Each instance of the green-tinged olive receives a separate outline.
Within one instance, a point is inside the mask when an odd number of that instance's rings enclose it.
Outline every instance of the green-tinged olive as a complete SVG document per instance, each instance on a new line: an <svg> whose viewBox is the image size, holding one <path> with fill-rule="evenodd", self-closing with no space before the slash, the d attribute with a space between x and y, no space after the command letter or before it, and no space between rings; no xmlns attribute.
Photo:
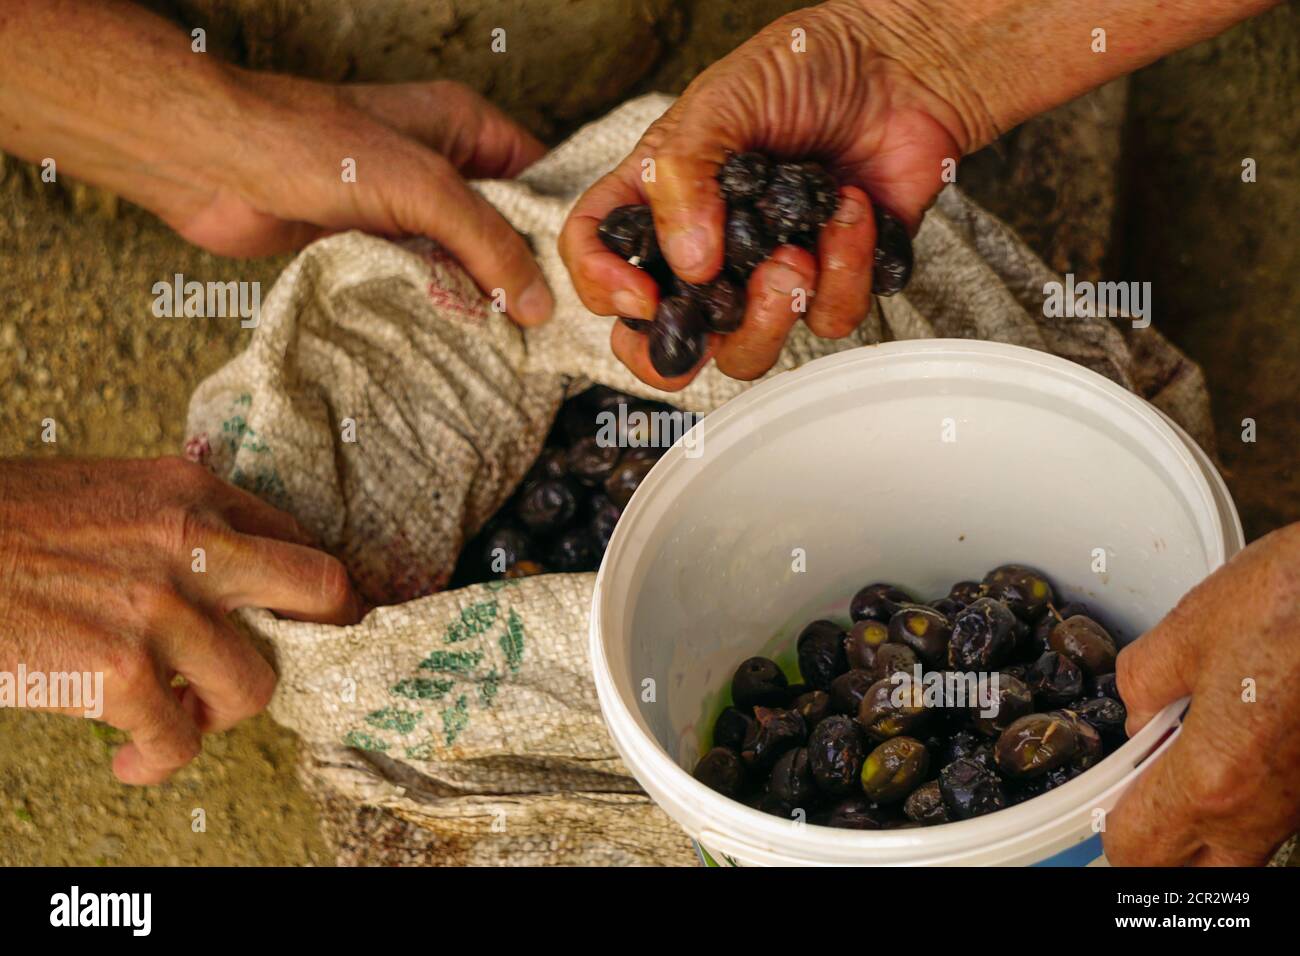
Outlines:
<svg viewBox="0 0 1300 956"><path fill-rule="evenodd" d="M712 743L714 747L724 747L735 751L739 751L753 721L752 716L733 706L725 708L719 715L714 726Z"/></svg>
<svg viewBox="0 0 1300 956"><path fill-rule="evenodd" d="M844 640L844 645L848 666L869 671L874 669L877 651L889 640L889 632L887 623L875 620L864 620L853 623Z"/></svg>
<svg viewBox="0 0 1300 956"><path fill-rule="evenodd" d="M849 717L834 715L821 720L810 736L807 746L811 771L818 787L824 792L833 795L849 794L855 787L866 755L866 742L860 727Z"/></svg>
<svg viewBox="0 0 1300 956"><path fill-rule="evenodd" d="M1063 765L1075 757L1080 745L1072 722L1057 714L1047 713L1036 713L1021 718L1014 722L999 736L994 749L996 763L999 771L1007 776L1019 778L1037 776Z"/></svg>
<svg viewBox="0 0 1300 956"><path fill-rule="evenodd" d="M792 808L802 808L806 810L815 804L820 796L815 785L810 766L807 748L798 747L787 751L779 757L773 767L769 782L769 792Z"/></svg>
<svg viewBox="0 0 1300 956"><path fill-rule="evenodd" d="M1086 605L1078 602L1068 602L1059 606L1050 606L1047 613L1040 617L1033 628L1033 643L1036 648L1035 657L1049 649L1048 642L1052 629L1062 621L1076 615L1083 615L1097 619Z"/></svg>
<svg viewBox="0 0 1300 956"><path fill-rule="evenodd" d="M843 642L845 637L843 630L836 623L826 620L816 620L805 627L796 641L799 668L802 679L815 689L829 691L832 681L848 669Z"/></svg>
<svg viewBox="0 0 1300 956"><path fill-rule="evenodd" d="M931 715L924 705L923 686L909 679L901 680L887 678L877 681L870 686L862 700L857 714L859 723L870 737L879 742L903 735L918 737L924 732Z"/></svg>
<svg viewBox="0 0 1300 956"><path fill-rule="evenodd" d="M810 690L793 698L792 708L798 712L803 718L807 727L814 728L831 713L831 698L827 692L818 690Z"/></svg>
<svg viewBox="0 0 1300 956"><path fill-rule="evenodd" d="M862 830L877 830L887 828L894 818L893 814L875 803L860 796L852 796L840 801L831 808L824 820L824 825L835 828Z"/></svg>
<svg viewBox="0 0 1300 956"><path fill-rule="evenodd" d="M1015 615L1002 603L990 598L980 598L959 613L955 619L948 645L948 661L950 666L959 670L995 670L1009 660L1015 648L1017 639Z"/></svg>
<svg viewBox="0 0 1300 956"><path fill-rule="evenodd" d="M973 759L962 758L952 762L941 770L938 782L943 801L951 816L958 820L970 819L1003 809L1008 805L1007 794L996 772Z"/></svg>
<svg viewBox="0 0 1300 956"><path fill-rule="evenodd" d="M860 778L863 791L868 798L879 803L892 803L903 799L924 780L929 768L929 755L924 745L915 738L900 736L884 741L871 752L863 763Z"/></svg>
<svg viewBox="0 0 1300 956"><path fill-rule="evenodd" d="M1076 737L1076 751L1070 763L1080 771L1090 769L1104 757L1104 749L1102 740L1096 729L1076 712L1066 707L1052 712L1048 715L1058 717L1068 722Z"/></svg>
<svg viewBox="0 0 1300 956"><path fill-rule="evenodd" d="M833 713L854 716L858 713L860 703L874 682L874 677L868 670L852 669L835 678L831 685L830 696L830 708Z"/></svg>
<svg viewBox="0 0 1300 956"><path fill-rule="evenodd" d="M1037 620L1055 600L1053 589L1045 575L1035 569L1021 565L1009 564L993 569L982 579L988 595L1001 599L1020 619L1031 622Z"/></svg>
<svg viewBox="0 0 1300 956"><path fill-rule="evenodd" d="M1104 696L1078 701L1071 708L1100 734L1104 742L1114 742L1122 739L1125 735L1125 725L1127 718L1127 710L1121 701Z"/></svg>
<svg viewBox="0 0 1300 956"><path fill-rule="evenodd" d="M1049 637L1049 648L1070 659L1087 675L1094 676L1113 672L1118 651L1114 639L1095 620L1083 615L1074 615L1057 624L1051 631Z"/></svg>
<svg viewBox="0 0 1300 956"><path fill-rule="evenodd" d="M951 630L946 616L931 608L917 605L900 608L892 617L888 626L889 641L910 646L926 666L932 668L941 666L947 659L948 647Z"/></svg>
<svg viewBox="0 0 1300 956"><path fill-rule="evenodd" d="M1039 657L1026 671L1025 683L1034 695L1037 707L1047 709L1064 706L1081 696L1083 685L1083 674L1079 667L1068 658L1053 651L1048 651Z"/></svg>
<svg viewBox="0 0 1300 956"><path fill-rule="evenodd" d="M764 657L753 657L743 662L733 676L731 689L733 702L736 707L747 708L759 705L770 707L783 705L788 698L787 678L776 663Z"/></svg>
<svg viewBox="0 0 1300 956"><path fill-rule="evenodd" d="M912 597L900 588L886 583L875 583L860 589L853 597L850 604L850 615L853 621L876 620L887 623L901 605L914 603Z"/></svg>
<svg viewBox="0 0 1300 956"><path fill-rule="evenodd" d="M991 681L996 679L996 700L992 709L994 713L986 716L978 703L972 709L973 726L981 733L989 737L997 737L1016 720L1032 712L1034 705L1033 695L1027 686L1021 681L1003 672L992 674Z"/></svg>
<svg viewBox="0 0 1300 956"><path fill-rule="evenodd" d="M743 788L745 775L740 759L734 751L721 747L715 747L703 756L695 767L694 777L702 783L719 793L732 798L737 797Z"/></svg>
<svg viewBox="0 0 1300 956"><path fill-rule="evenodd" d="M919 659L914 651L906 645L891 642L879 648L876 653L875 661L872 671L873 676L878 680L884 679L895 673L904 673L912 676L920 665Z"/></svg>
<svg viewBox="0 0 1300 956"><path fill-rule="evenodd" d="M765 770L771 767L779 756L789 749L804 743L808 733L802 718L796 711L758 706L754 709L754 722L742 743L741 758L748 768Z"/></svg>
<svg viewBox="0 0 1300 956"><path fill-rule="evenodd" d="M925 825L931 825L949 822L953 819L944 801L938 780L933 780L921 785L908 796L903 805L903 811L910 820Z"/></svg>

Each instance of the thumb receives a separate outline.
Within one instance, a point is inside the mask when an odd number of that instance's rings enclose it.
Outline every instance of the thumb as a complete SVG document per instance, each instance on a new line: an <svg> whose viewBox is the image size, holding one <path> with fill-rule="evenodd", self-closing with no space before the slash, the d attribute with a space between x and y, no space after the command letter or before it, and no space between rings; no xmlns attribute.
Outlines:
<svg viewBox="0 0 1300 956"><path fill-rule="evenodd" d="M719 169L729 153L742 148L738 139L692 107L679 115L653 154L654 167L644 186L654 214L656 231L662 251L674 273L691 283L709 282L723 266L726 208L716 178Z"/></svg>
<svg viewBox="0 0 1300 956"><path fill-rule="evenodd" d="M1194 651L1203 616L1196 608L1198 593L1194 591L1154 628L1124 648L1116 660L1117 689L1128 712L1126 731L1131 738L1168 704L1191 694L1199 661Z"/></svg>

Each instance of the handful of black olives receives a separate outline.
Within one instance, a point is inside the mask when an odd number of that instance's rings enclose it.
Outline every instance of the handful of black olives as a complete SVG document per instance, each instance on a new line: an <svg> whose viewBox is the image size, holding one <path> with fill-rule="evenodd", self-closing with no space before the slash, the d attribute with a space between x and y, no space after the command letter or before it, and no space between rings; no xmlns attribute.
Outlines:
<svg viewBox="0 0 1300 956"><path fill-rule="evenodd" d="M650 424L665 413L680 416L671 406L635 397L598 385L564 403L544 447L517 491L463 550L451 583L455 586L549 572L581 572L597 570L623 509L651 468L677 436L664 427L658 435Z"/></svg>
<svg viewBox="0 0 1300 956"><path fill-rule="evenodd" d="M856 592L850 604L851 626L827 620L811 621L796 638L797 679L793 681L775 661L757 656L741 663L731 682L731 702L716 719L710 748L696 766L695 777L717 791L765 812L831 827L873 829L936 825L991 813L1052 790L1089 769L1124 742L1126 711L1114 683L1117 642L1086 606L1072 602L1057 606L1054 587L1042 573L1021 565L1003 565L976 581L957 582L946 595L925 605L893 584L873 583Z"/></svg>
<svg viewBox="0 0 1300 956"><path fill-rule="evenodd" d="M650 358L656 371L667 378L682 375L694 367L705 351L708 333L729 334L741 327L746 305L745 286L751 273L781 245L791 243L815 252L819 232L834 214L839 200L836 179L816 162L777 162L758 152L733 153L721 167L717 179L727 208L724 269L713 281L699 286L675 277L661 255L649 206L628 204L610 211L597 230L603 242L612 251L653 275L660 288L660 302L653 322L629 318L621 319L627 326L650 336ZM912 271L913 257L910 239L900 219L881 206L874 205L877 237L871 291L886 297L905 288Z"/></svg>

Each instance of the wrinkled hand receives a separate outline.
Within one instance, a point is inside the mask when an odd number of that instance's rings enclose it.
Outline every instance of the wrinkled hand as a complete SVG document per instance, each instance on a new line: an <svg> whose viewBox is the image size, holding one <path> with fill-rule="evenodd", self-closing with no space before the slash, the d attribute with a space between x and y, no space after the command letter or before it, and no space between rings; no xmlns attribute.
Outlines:
<svg viewBox="0 0 1300 956"><path fill-rule="evenodd" d="M277 683L273 670L249 641L225 619L228 611L248 606L265 607L299 619L339 624L355 623L358 605L342 564L311 546L295 519L181 459L146 461L0 461L0 670L14 675L21 663L28 672L102 672L104 721L130 733L133 739L116 753L112 767L122 781L137 784L159 783L199 753L201 734L225 729L265 708ZM203 548L205 571L194 571L196 548ZM85 708L50 708L81 716ZM186 679L183 687L171 686L176 674Z"/></svg>
<svg viewBox="0 0 1300 956"><path fill-rule="evenodd" d="M1117 685L1129 710L1128 733L1136 733L1166 705L1190 694L1192 703L1177 740L1123 797L1109 817L1103 839L1108 859L1118 865L1258 865L1266 862L1279 843L1300 827L1300 525L1294 524L1258 540L1188 594L1158 626L1122 651L1117 661ZM1247 680L1256 698L1247 702Z"/></svg>
<svg viewBox="0 0 1300 956"><path fill-rule="evenodd" d="M714 334L701 365L684 376L663 380L650 365L646 337L616 322L610 339L614 352L643 382L672 391L686 386L711 356L724 375L753 380L774 366L789 330L802 317L817 335L838 339L851 333L867 316L876 233L871 199L896 212L913 232L942 184L943 159L961 157L966 136L956 111L931 91L911 68L880 52L874 36L882 29L854 2L832 2L781 18L701 74L620 165L588 190L571 212L560 239L561 253L584 305L597 314L652 319L659 298L653 278L606 249L596 234L599 222L612 208L649 202L664 254L676 275L695 284L712 280L722 267L725 210L714 175L730 151L755 150L786 158L814 158L824 162L841 182L838 212L821 233L816 256L793 245L782 246L749 278L747 311L741 329L725 338ZM796 312L796 288L813 293L806 316ZM794 52L792 30L805 32L807 52ZM643 162L652 158L654 177L643 181Z"/></svg>
<svg viewBox="0 0 1300 956"><path fill-rule="evenodd" d="M233 70L241 115L230 123L244 142L234 163L222 164L218 155L199 165L208 174L164 190L150 206L187 240L222 255L257 256L295 249L324 234L353 228L391 236L418 235L436 239L452 253L487 294L503 289L506 309L515 322L532 326L548 319L554 300L524 239L460 177L510 178L544 155L542 143L466 86L448 81L386 85L326 85L293 78ZM343 160L355 160L355 182L343 181ZM225 129L213 132L214 144L228 133Z"/></svg>

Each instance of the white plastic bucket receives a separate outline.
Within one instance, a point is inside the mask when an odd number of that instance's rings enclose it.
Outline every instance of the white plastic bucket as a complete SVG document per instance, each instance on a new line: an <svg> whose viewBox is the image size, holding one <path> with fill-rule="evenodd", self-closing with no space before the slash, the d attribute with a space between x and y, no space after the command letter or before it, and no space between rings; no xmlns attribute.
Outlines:
<svg viewBox="0 0 1300 956"><path fill-rule="evenodd" d="M1043 796L986 817L928 828L862 832L803 825L758 812L705 788L689 774L708 736L718 697L740 660L785 652L804 623L821 616L847 620L847 600L860 587L877 579L899 584L925 601L944 595L950 584L1012 560L1038 567L1051 577L1063 598L1088 601L1127 642L1155 624L1189 589L1243 546L1241 525L1221 477L1191 440L1151 405L1080 365L1038 351L966 339L892 342L831 356L761 384L706 417L691 436L702 452L689 457L680 442L652 469L619 522L597 578L591 618L591 656L601 707L614 740L628 767L657 803L718 861L742 864L1086 864L1101 857L1093 810L1109 809L1179 722L1184 705L1175 703L1102 764ZM1097 549L1104 549L1106 571L1093 573Z"/></svg>

